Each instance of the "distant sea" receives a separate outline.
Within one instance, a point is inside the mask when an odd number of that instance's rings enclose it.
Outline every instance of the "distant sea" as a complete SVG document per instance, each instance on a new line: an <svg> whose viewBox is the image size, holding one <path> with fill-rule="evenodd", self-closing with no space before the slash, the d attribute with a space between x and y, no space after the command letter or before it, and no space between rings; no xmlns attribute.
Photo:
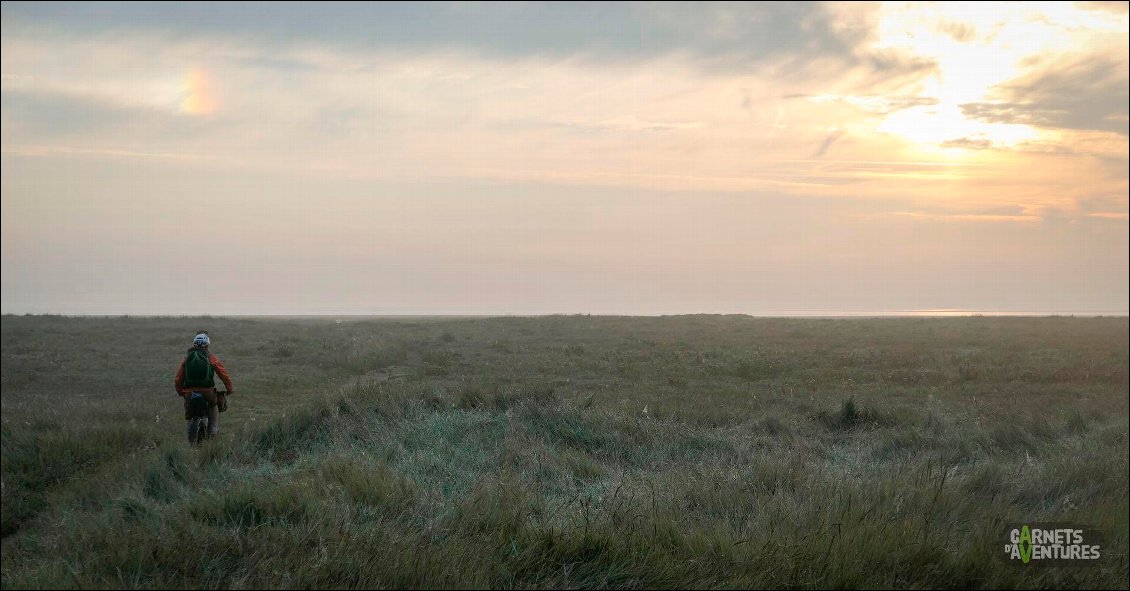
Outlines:
<svg viewBox="0 0 1130 591"><path fill-rule="evenodd" d="M943 309L926 309L867 311L804 310L780 311L753 313L749 315L763 317L926 317L998 316L1080 316L1087 317L1110 316L1128 316L1129 310L1043 310L1021 311L986 310L945 308Z"/></svg>

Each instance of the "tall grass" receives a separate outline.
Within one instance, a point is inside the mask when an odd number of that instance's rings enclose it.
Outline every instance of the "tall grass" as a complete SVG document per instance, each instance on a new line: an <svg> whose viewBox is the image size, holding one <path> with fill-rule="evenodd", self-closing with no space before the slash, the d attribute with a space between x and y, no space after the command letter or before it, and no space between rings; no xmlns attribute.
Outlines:
<svg viewBox="0 0 1130 591"><path fill-rule="evenodd" d="M1126 588L1128 578L1126 319L770 320L706 316L651 319L547 318L341 323L227 321L240 330L239 353L224 360L245 386L221 420L224 436L197 449L185 445L176 399L160 392L128 409L135 393L108 393L119 408L101 418L86 405L44 408L91 375L38 374L36 356L81 359L83 351L59 339L119 323L151 342L160 342L171 320L4 319L3 520L3 588L367 587L962 588ZM999 557L1005 523L1072 522L1104 532L1103 560L1077 567L1017 567ZM328 353L353 348L362 365L341 364ZM1090 360L1087 372L1076 370L1056 359ZM392 357L367 357L362 347L399 352Z"/></svg>

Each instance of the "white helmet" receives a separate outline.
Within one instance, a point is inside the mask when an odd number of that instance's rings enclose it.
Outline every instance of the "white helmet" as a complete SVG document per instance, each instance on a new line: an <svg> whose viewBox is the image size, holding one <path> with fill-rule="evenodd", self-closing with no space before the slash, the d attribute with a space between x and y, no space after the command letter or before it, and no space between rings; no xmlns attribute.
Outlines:
<svg viewBox="0 0 1130 591"><path fill-rule="evenodd" d="M206 347L210 345L210 339L206 332L201 332L196 335L193 341L194 346L199 347Z"/></svg>

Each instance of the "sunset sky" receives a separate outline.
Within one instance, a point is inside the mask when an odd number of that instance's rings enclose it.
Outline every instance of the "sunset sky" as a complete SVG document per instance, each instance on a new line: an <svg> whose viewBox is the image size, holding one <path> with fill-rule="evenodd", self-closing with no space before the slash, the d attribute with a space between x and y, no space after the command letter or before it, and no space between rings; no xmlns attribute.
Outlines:
<svg viewBox="0 0 1130 591"><path fill-rule="evenodd" d="M123 314L220 314L867 313L942 309L1072 313L1128 311L1128 2L1023 3L503 4L2 3L2 312L6 313Z"/></svg>

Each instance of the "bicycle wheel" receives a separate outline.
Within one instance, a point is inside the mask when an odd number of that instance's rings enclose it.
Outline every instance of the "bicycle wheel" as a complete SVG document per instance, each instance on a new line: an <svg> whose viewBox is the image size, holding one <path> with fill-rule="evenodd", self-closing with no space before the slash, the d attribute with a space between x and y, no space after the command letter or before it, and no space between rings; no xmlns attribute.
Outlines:
<svg viewBox="0 0 1130 591"><path fill-rule="evenodd" d="M206 420L198 417L193 417L188 423L187 434L187 438L190 445L198 445L206 435L207 429Z"/></svg>

